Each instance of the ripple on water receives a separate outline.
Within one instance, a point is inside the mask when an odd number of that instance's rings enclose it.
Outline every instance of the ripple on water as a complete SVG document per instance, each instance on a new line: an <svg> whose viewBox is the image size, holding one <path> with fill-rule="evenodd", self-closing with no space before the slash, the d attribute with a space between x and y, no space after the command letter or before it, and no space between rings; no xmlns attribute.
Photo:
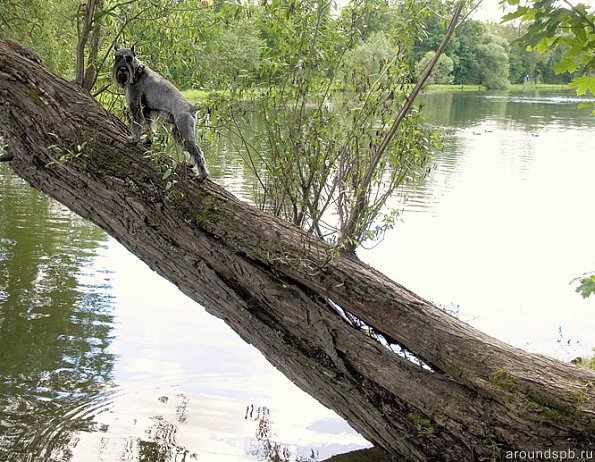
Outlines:
<svg viewBox="0 0 595 462"><path fill-rule="evenodd" d="M368 444L340 419L328 411L311 415L304 422L304 416L289 412L277 406L270 407L248 401L255 394L246 388L246 377L231 377L199 376L156 384L130 383L110 389L107 393L81 402L51 424L54 428L39 432L30 442L29 449L55 458L68 453L73 462L100 461L140 461L209 460L209 462L232 462L260 460L271 460L266 452L274 447L285 450L295 458L315 461L339 453L364 447ZM79 431L71 433L67 445L60 443L79 422L92 423ZM320 456L314 459L308 459L312 453Z"/></svg>

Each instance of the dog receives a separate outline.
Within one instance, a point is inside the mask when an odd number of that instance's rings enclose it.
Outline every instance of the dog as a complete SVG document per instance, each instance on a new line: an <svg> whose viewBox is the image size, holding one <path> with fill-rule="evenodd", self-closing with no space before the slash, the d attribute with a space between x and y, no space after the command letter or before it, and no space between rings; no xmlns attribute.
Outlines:
<svg viewBox="0 0 595 462"><path fill-rule="evenodd" d="M171 133L174 140L190 153L192 167L196 178L200 183L207 178L208 172L203 154L196 142L196 114L199 107L190 103L174 85L162 76L145 65L137 58L134 45L130 48L121 48L114 42L114 58L113 77L117 84L125 90L125 98L126 104L132 115L131 134L127 140L131 143L138 143L144 131L145 122L149 131L148 135L149 141L154 134L155 118L160 117L171 124Z"/></svg>

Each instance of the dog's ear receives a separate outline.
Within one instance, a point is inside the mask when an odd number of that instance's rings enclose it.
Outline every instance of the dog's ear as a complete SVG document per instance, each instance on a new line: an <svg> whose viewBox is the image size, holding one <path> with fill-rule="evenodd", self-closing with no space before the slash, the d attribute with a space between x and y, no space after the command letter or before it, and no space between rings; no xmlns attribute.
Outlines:
<svg viewBox="0 0 595 462"><path fill-rule="evenodd" d="M120 48L117 42L115 41L114 40L113 45L114 51L118 51L119 47Z"/></svg>
<svg viewBox="0 0 595 462"><path fill-rule="evenodd" d="M131 51L134 57L135 56L136 56L135 48L136 44L136 42L133 46L132 44Z"/></svg>

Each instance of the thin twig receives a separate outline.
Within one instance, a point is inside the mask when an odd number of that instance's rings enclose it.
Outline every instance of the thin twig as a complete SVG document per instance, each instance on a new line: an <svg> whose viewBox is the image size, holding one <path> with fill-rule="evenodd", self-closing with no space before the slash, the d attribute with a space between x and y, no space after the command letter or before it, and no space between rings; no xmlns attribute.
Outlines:
<svg viewBox="0 0 595 462"><path fill-rule="evenodd" d="M411 91L392 125L373 154L367 169L361 182L360 182L353 208L343 234L347 236L351 235L358 217L364 205L366 192L371 183L375 171L387 148L394 137L402 121L412 108L414 100L420 92L453 34L458 23L458 19L465 3L463 0L456 5L451 21L443 39L434 56L421 73L414 87Z"/></svg>

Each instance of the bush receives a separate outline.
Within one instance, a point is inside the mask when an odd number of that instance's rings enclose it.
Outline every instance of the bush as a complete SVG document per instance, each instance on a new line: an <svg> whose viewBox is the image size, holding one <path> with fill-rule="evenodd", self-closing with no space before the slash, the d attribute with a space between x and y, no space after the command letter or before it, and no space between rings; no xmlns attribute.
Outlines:
<svg viewBox="0 0 595 462"><path fill-rule="evenodd" d="M443 54L440 57L427 81L426 85L439 84L452 84L454 79L453 71L454 67L454 63L451 58ZM431 60L435 56L435 52L429 52L426 53L416 66L416 74L419 75L425 68Z"/></svg>
<svg viewBox="0 0 595 462"><path fill-rule="evenodd" d="M213 83L218 85L239 79L250 80L257 76L260 65L260 56L264 43L258 36L256 28L245 22L239 24L235 27L227 27L211 40L205 51L204 58L204 66L208 71L207 79Z"/></svg>
<svg viewBox="0 0 595 462"><path fill-rule="evenodd" d="M357 47L346 52L344 60L344 69L347 75L354 71L359 71L364 73L368 77L380 74L388 63L397 56L397 51L390 43L384 32L377 32L369 36L367 40Z"/></svg>

